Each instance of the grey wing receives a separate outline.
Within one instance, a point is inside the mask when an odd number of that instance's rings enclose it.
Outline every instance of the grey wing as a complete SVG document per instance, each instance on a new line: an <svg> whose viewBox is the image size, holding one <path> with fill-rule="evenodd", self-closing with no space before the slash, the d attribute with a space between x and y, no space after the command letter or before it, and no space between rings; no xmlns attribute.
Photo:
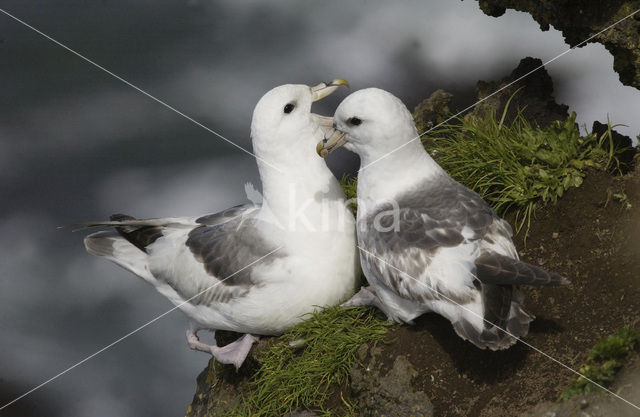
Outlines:
<svg viewBox="0 0 640 417"><path fill-rule="evenodd" d="M227 302L232 299L247 294L253 287L262 285L260 278L253 273L256 267L262 266L283 255L277 252L264 261L260 259L278 248L264 237L257 226L258 222L255 217L256 211L245 208L236 207L227 211L198 219L201 225L190 231L185 244L193 257L203 268L190 282L182 279L172 279L169 283L184 299L191 299L192 304L210 304L216 302Z"/></svg>
<svg viewBox="0 0 640 417"><path fill-rule="evenodd" d="M504 229L502 222L493 211L477 194L455 182L446 180L438 184L412 191L409 195L398 197L399 210L390 204L382 206L372 214L359 221L359 240L366 251L361 251L361 259L363 267L375 275L379 283L384 285L401 296L413 300L424 300L437 295L420 278L438 252L445 248L454 248L463 244L481 241L491 233L509 233L511 229ZM455 299L456 295L448 293L447 296ZM469 279L469 287L473 285ZM467 302L461 298L459 302Z"/></svg>
<svg viewBox="0 0 640 417"><path fill-rule="evenodd" d="M246 217L238 216L232 220L219 224L200 226L190 231L186 244L197 261L201 263L208 274L222 280L223 285L252 285L257 283L251 277L251 268L245 268L275 249L276 247L265 239L257 228L257 220L252 216Z"/></svg>
<svg viewBox="0 0 640 417"><path fill-rule="evenodd" d="M123 214L112 215L110 221L83 223L82 227L114 227L117 232L97 232L85 238L85 244L89 252L109 259L151 282L161 285L167 285L175 291L175 295L165 294L177 303L187 300L194 304L209 304L213 302L224 302L247 293L251 287L260 284L252 273L254 268L250 265L276 248L261 235L257 228L255 216L260 206L248 204L198 218L171 218L139 219Z"/></svg>

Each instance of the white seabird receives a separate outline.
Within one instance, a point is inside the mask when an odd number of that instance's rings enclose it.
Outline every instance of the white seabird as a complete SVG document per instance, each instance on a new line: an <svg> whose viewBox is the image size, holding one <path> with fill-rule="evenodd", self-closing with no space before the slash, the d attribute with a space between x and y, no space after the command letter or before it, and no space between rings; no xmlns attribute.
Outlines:
<svg viewBox="0 0 640 417"><path fill-rule="evenodd" d="M251 135L263 188L263 205L248 204L234 207L222 212L195 218L164 218L140 220L127 215L113 215L110 221L89 223L85 226L113 226L115 230L95 233L85 237L85 245L89 253L107 258L144 279L183 311L194 322L186 333L190 348L210 353L218 362L241 366L258 335L276 335L284 332L319 307L335 305L352 295L360 273L356 247L355 220L346 204L343 190L324 162L313 153L313 145L324 137L324 130L332 119L311 113L311 103L330 94L347 81L338 79L312 87L304 85L284 85L267 92L255 106L251 128ZM196 335L199 329L235 331L246 335L223 347L202 343ZM324 260L327 255L331 257L331 263Z"/></svg>
<svg viewBox="0 0 640 417"><path fill-rule="evenodd" d="M386 91L372 88L354 92L340 104L334 116L335 133L317 145L317 152L323 157L341 144L361 157L357 188L358 204L357 231L362 269L370 285L364 288L345 305L376 305L393 321L411 323L413 319L429 311L438 313L450 320L457 334L480 348L505 349L527 333L533 317L523 309L523 295L518 285L563 285L569 282L559 275L520 261L512 239L512 230L508 223L497 216L479 195L455 181L430 157L421 144L411 114L400 100Z"/></svg>

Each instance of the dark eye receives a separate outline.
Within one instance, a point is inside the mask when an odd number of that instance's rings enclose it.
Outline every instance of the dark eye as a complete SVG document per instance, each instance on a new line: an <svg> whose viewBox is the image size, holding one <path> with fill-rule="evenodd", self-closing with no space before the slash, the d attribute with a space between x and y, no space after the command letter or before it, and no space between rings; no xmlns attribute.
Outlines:
<svg viewBox="0 0 640 417"><path fill-rule="evenodd" d="M362 122L362 120L356 117L353 117L348 120L349 125L350 124L356 126L361 124Z"/></svg>
<svg viewBox="0 0 640 417"><path fill-rule="evenodd" d="M284 109L284 113L291 113L295 107L294 104L290 103L289 103L285 105Z"/></svg>

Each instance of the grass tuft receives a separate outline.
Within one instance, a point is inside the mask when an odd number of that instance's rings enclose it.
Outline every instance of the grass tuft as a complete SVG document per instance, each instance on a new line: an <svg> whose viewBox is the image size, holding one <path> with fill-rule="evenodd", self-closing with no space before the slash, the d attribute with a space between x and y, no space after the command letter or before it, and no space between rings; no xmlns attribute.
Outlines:
<svg viewBox="0 0 640 417"><path fill-rule="evenodd" d="M605 338L599 342L589 351L586 363L579 370L579 372L595 382L606 387L613 382L615 374L622 366L621 360L625 358L631 352L640 350L640 329L633 330L630 326L625 326L616 333ZM600 390L597 386L593 384L583 377L579 377L570 383L561 396L561 399L567 399L575 395Z"/></svg>
<svg viewBox="0 0 640 417"><path fill-rule="evenodd" d="M356 213L357 209L357 177L353 177L346 174L340 179L340 184L342 187L345 194L347 200L354 214Z"/></svg>
<svg viewBox="0 0 640 417"><path fill-rule="evenodd" d="M502 216L509 210L515 211L515 224L517 232L526 225L527 229L538 205L557 201L569 188L580 186L588 168L605 169L618 164L616 156L618 151L613 146L611 127L600 137L592 133L581 137L575 122L576 114L572 113L565 121L556 121L544 129L532 127L519 110L511 123L507 124L504 120L508 107L508 103L499 119L492 110L481 117L471 115L457 119L457 123L444 126L422 137L429 144L430 152L441 166L456 180L477 192Z"/></svg>
<svg viewBox="0 0 640 417"><path fill-rule="evenodd" d="M381 339L391 324L372 309L364 307L343 308L337 307L330 307L311 315L309 319L299 324L279 338L277 343L259 356L260 368L249 383L249 393L238 409L234 410L231 415L271 416L282 415L299 408L313 410L323 414L327 413L323 406L328 397L330 386L337 386L347 382L350 368L355 360L358 347L367 342L375 342ZM345 401L348 410L354 407ZM291 341L298 346L292 347Z"/></svg>

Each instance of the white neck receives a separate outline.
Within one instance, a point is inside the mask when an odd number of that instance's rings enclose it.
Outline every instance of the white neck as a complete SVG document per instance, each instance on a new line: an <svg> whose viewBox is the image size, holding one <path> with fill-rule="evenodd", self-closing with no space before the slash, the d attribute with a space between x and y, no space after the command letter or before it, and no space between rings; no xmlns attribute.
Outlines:
<svg viewBox="0 0 640 417"><path fill-rule="evenodd" d="M258 159L258 166L263 188L263 205L261 211L262 218L277 222L279 228L294 232L337 230L345 228L345 216L350 215L346 206L344 194L338 182L326 165L325 161L315 153L315 140L321 140L322 136L308 135L308 143L303 143L305 135L300 135L300 142L292 144L290 148L282 153L272 157L279 171Z"/></svg>
<svg viewBox="0 0 640 417"><path fill-rule="evenodd" d="M423 147L420 140L416 140L391 153L386 155L361 155L361 166L358 178L358 215L367 213L379 204L395 200L400 190L410 187L415 184L447 174L430 156Z"/></svg>

